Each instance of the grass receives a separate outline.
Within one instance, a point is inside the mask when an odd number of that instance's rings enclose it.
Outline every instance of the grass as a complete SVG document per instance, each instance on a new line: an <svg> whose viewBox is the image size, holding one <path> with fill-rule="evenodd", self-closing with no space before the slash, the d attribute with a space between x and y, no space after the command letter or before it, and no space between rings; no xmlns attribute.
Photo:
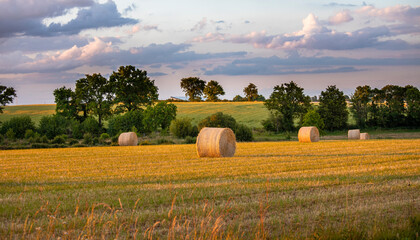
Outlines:
<svg viewBox="0 0 420 240"><path fill-rule="evenodd" d="M327 141L309 144L301 144L297 142L275 142L239 143L234 158L197 158L194 145L143 146L137 147L105 147L70 149L43 149L0 151L0 238L52 238L71 239L80 238L197 239L360 239L416 239L420 231L420 158L419 139L403 140Z"/></svg>
<svg viewBox="0 0 420 240"><path fill-rule="evenodd" d="M263 102L216 102L212 103L206 102L176 102L174 103L177 107L177 117L187 117L193 120L193 124L198 124L198 122L208 116L217 112L221 112L232 115L238 122L245 124L251 127L255 127L262 128L261 121L269 117L269 111L264 107ZM49 105L32 105L10 106L6 106L3 114L0 114L0 122L6 121L15 116L24 115L29 115L34 121L37 124L43 115L51 115L55 113L55 104L51 104Z"/></svg>

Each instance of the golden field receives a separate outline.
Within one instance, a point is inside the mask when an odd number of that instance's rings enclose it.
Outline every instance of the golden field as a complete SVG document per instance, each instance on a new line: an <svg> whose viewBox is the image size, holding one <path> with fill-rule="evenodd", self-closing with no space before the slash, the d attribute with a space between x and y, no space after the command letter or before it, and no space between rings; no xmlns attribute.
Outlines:
<svg viewBox="0 0 420 240"><path fill-rule="evenodd" d="M151 238L158 239L239 239L314 238L318 239L339 238L371 239L400 236L414 237L420 224L420 139L404 140L328 141L306 144L295 142L276 142L238 143L234 158L197 158L195 145L184 145L43 149L0 151L0 238L27 238L96 239L100 238L137 239Z"/></svg>

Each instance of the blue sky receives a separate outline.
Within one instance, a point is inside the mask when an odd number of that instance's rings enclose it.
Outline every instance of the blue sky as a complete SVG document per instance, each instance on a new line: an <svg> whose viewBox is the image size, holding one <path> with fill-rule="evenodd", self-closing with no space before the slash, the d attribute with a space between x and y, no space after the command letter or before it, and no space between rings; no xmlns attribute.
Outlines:
<svg viewBox="0 0 420 240"><path fill-rule="evenodd" d="M380 88L388 84L420 86L420 8L418 1L410 0L389 1L332 1L310 0L283 1L265 0L222 1L186 0L102 1L88 0L0 0L0 84L15 87L18 95L15 104L54 103L52 91L62 86L74 88L75 81L86 74L99 73L107 77L120 66L129 64L145 70L159 88L160 99L184 95L179 85L180 78L197 76L207 81L216 80L224 87L226 94L223 98L231 99L236 95L243 95L243 88L251 82L257 85L260 92L268 98L274 86L293 80L303 87L308 95L317 95L329 85L335 85L349 96L357 86L366 84Z"/></svg>

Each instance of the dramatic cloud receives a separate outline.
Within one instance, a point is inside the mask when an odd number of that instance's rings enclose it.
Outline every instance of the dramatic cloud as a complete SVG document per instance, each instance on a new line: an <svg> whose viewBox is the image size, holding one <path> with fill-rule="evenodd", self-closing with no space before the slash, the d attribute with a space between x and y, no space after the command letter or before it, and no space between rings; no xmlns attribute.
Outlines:
<svg viewBox="0 0 420 240"><path fill-rule="evenodd" d="M206 75L228 75L232 76L241 75L275 75L298 74L338 73L349 72L364 71L369 66L416 66L420 65L420 58L413 58L396 59L392 58L380 59L372 59L368 58L360 59L325 57L300 57L280 58L276 56L265 58L255 58L239 60L235 60L225 65L218 66L213 69L204 71Z"/></svg>
<svg viewBox="0 0 420 240"><path fill-rule="evenodd" d="M349 22L355 19L351 16L351 15L349 10L344 10L329 18L329 24L334 25L338 25L344 23Z"/></svg>
<svg viewBox="0 0 420 240"><path fill-rule="evenodd" d="M247 53L243 52L209 53L205 54L199 54L192 51L187 51L191 45L187 44L174 44L170 43L164 44L152 44L146 47L131 48L128 50L123 50L116 46L99 38L94 38L94 40L83 46L79 47L75 45L68 49L51 54L40 54L33 58L27 56L21 52L13 52L8 54L4 54L0 60L0 74L17 73L28 73L37 72L41 73L66 71L78 68L84 66L107 66L113 68L123 65L151 65L155 66L158 64L172 64L168 67L175 69L182 63L188 63L193 61L222 58L233 58L242 57Z"/></svg>
<svg viewBox="0 0 420 240"><path fill-rule="evenodd" d="M44 36L67 35L77 34L83 30L88 29L93 29L134 24L138 23L138 20L121 17L113 0L102 4L91 1L83 0L71 1L67 0L53 1L25 1L21 0L15 1L7 0L5 1L0 1L0 38L25 35L30 36ZM47 18L55 17L65 15L70 9L84 7L79 10L76 18L64 24L58 23L52 23L48 26L44 25L43 20Z"/></svg>
<svg viewBox="0 0 420 240"><path fill-rule="evenodd" d="M218 33L209 33L204 36L194 38L192 42L206 42L217 41L252 44L255 48L282 49L288 50L295 49L330 50L348 50L366 48L389 49L387 50L418 48L418 45L412 45L400 39L394 40L381 40L387 37L394 37L397 26L391 29L387 26L369 27L349 32L340 32L328 28L321 23L315 15L310 14L302 21L303 25L302 30L290 34L268 35L265 31L257 32L253 32L243 35L233 35ZM343 21L344 17L339 20Z"/></svg>

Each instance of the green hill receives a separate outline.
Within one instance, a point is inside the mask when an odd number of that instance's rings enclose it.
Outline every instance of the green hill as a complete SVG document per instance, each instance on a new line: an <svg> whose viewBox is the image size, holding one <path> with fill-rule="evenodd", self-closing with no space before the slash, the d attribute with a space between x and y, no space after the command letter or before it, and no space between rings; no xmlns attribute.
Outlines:
<svg viewBox="0 0 420 240"><path fill-rule="evenodd" d="M222 112L231 115L240 123L242 123L251 127L262 127L261 121L269 116L269 111L264 107L263 102L176 102L175 104L178 108L177 117L187 117L192 119L194 124L196 124L202 119L217 112ZM55 112L55 104L48 104L46 105L30 105L6 106L3 114L0 114L0 121L2 122L6 121L15 116L22 115L29 115L37 124L42 116L54 114Z"/></svg>

